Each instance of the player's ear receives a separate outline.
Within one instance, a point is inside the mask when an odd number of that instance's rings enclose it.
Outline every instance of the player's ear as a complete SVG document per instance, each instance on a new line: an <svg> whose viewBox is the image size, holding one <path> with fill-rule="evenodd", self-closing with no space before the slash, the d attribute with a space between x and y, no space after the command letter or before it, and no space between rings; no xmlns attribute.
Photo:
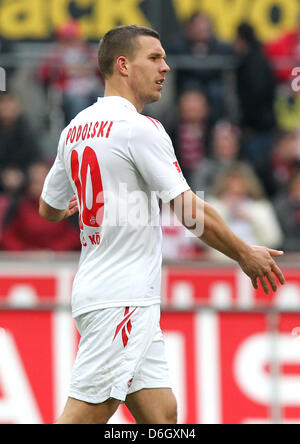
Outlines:
<svg viewBox="0 0 300 444"><path fill-rule="evenodd" d="M124 56L120 56L117 58L116 65L117 63L117 68L121 75L126 76L128 76L128 61L126 57Z"/></svg>

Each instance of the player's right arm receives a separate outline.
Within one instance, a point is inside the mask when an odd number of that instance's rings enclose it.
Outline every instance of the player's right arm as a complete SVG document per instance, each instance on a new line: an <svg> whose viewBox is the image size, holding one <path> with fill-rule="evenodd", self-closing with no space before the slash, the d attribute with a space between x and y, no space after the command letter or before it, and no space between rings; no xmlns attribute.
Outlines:
<svg viewBox="0 0 300 444"><path fill-rule="evenodd" d="M74 195L74 191L68 178L67 175L62 157L61 150L65 142L66 132L66 128L62 133L59 141L56 159L45 180L41 196L40 198L39 211L40 216L51 222L58 222L74 214L78 211L77 199Z"/></svg>
<svg viewBox="0 0 300 444"><path fill-rule="evenodd" d="M73 215L78 212L78 207L76 195L70 200L68 208L61 210L54 208L45 202L42 198L43 197L40 198L39 207L39 215L43 218L51 222L59 222Z"/></svg>
<svg viewBox="0 0 300 444"><path fill-rule="evenodd" d="M171 201L171 206L177 217L189 230L194 231L195 221L202 225L201 234L197 236L209 246L214 248L237 262L241 268L250 278L255 289L258 289L258 278L265 292L269 293L268 281L273 291L277 290L276 276L281 284L285 283L284 276L272 257L280 257L284 252L259 246L253 246L249 245L237 236L233 232L213 207L201 199L190 190L183 193Z"/></svg>

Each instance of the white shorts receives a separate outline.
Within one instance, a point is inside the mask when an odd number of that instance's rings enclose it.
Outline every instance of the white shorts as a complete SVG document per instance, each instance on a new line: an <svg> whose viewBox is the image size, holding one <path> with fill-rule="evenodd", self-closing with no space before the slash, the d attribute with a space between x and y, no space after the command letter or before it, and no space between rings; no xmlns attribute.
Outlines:
<svg viewBox="0 0 300 444"><path fill-rule="evenodd" d="M166 361L163 335L160 326L160 304L150 306L142 307L123 307L102 309L83 314L76 318L77 327L81 337L78 353L73 369L69 396L76 399L95 404L101 403L110 398L114 398L124 402L127 395L145 388L162 388L171 387L167 362Z"/></svg>

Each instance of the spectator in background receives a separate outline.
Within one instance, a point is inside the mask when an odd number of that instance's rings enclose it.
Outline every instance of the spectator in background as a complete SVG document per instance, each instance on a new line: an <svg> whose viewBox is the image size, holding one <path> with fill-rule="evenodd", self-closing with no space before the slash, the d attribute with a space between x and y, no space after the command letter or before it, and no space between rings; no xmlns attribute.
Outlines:
<svg viewBox="0 0 300 444"><path fill-rule="evenodd" d="M272 63L273 64L277 79L280 84L290 84L293 79L292 73L293 67L300 67L300 15L299 13L295 29L291 31L285 32L278 38L273 41L266 43L264 47L265 52Z"/></svg>
<svg viewBox="0 0 300 444"><path fill-rule="evenodd" d="M1 178L0 185L0 192L7 188L12 189L12 182L15 182L15 189L19 188L23 181L28 167L31 163L40 157L40 150L38 136L32 130L22 113L22 108L18 97L10 93L2 93L0 97L0 174ZM13 170L17 174L9 174ZM10 184L5 184L7 179ZM8 169L8 174L5 173Z"/></svg>
<svg viewBox="0 0 300 444"><path fill-rule="evenodd" d="M300 101L299 84L300 48L300 13L296 20L296 24L295 29L282 34L276 39L263 45L266 54L273 66L275 72L278 85L277 92L277 97L275 107L277 121L280 129L286 131L300 131ZM297 68L294 73L294 68Z"/></svg>
<svg viewBox="0 0 300 444"><path fill-rule="evenodd" d="M1 58L2 60L2 56L11 56L14 54L15 50L15 46L14 42L5 38L1 36L0 37L0 52ZM3 64L3 60L1 63L1 67L5 68L6 78L6 90L10 89L10 87L11 79L15 71L15 66L11 62L9 59L8 62Z"/></svg>
<svg viewBox="0 0 300 444"><path fill-rule="evenodd" d="M300 92L293 91L289 88L283 88L279 87L277 90L277 97L275 103L275 107L276 117L277 123L279 130L286 131L300 131Z"/></svg>
<svg viewBox="0 0 300 444"><path fill-rule="evenodd" d="M265 197L262 185L257 177L249 167L244 164L236 163L218 177L215 183L211 197L207 199L214 207L234 232L245 241L255 245L265 245L270 248L277 248L282 243L282 232L274 210L270 202ZM220 256L219 254L211 250L209 254Z"/></svg>
<svg viewBox="0 0 300 444"><path fill-rule="evenodd" d="M292 176L282 191L278 193L278 194L274 200L274 206L283 231L284 236L281 247L287 252L300 252L300 169L297 169Z"/></svg>
<svg viewBox="0 0 300 444"><path fill-rule="evenodd" d="M10 197L4 193L0 193L0 238L1 240L2 233L2 229L4 221L5 216L7 212L8 208L10 204Z"/></svg>
<svg viewBox="0 0 300 444"><path fill-rule="evenodd" d="M280 132L276 139L270 164L271 167L268 175L265 176L266 183L271 192L270 195L274 197L274 195L279 193L281 189L285 188L285 187L295 172L300 166L299 138L296 132Z"/></svg>
<svg viewBox="0 0 300 444"><path fill-rule="evenodd" d="M240 107L241 118L240 125L244 134L243 147L243 154L247 160L251 162L260 178L264 176L269 168L269 162L272 149L273 137L273 133L276 128L276 122L274 108L276 89L276 80L270 64L262 50L261 45L256 36L253 27L246 23L242 23L238 28L235 43L235 50L239 57L238 67L236 72L237 76L237 90Z"/></svg>
<svg viewBox="0 0 300 444"><path fill-rule="evenodd" d="M54 224L45 220L40 218L38 213L39 205L39 201L44 181L49 170L48 164L42 162L38 162L31 165L28 172L28 182L26 188L14 200L11 204L5 217L0 244L1 248L5 251L34 251L39 250L68 251L79 250L81 246L79 238L79 230L67 219L58 224Z"/></svg>
<svg viewBox="0 0 300 444"><path fill-rule="evenodd" d="M212 22L209 16L199 12L192 15L186 24L183 32L174 36L167 48L167 53L171 55L211 56L224 56L233 55L233 48L228 44L218 39L214 32ZM204 90L208 96L212 104L212 114L215 121L224 116L225 111L222 72L220 69L206 69L204 59L199 57L199 69L189 69L182 67L176 68L177 84L177 89L181 94L185 89L196 88L200 88Z"/></svg>
<svg viewBox="0 0 300 444"><path fill-rule="evenodd" d="M212 141L209 153L211 157L207 156L200 161L192 176L191 183L191 188L195 191L203 191L208 194L209 194L216 179L222 172L232 165L236 163L240 156L240 133L239 128L227 121L221 121L216 124L212 130L212 135L211 137Z"/></svg>
<svg viewBox="0 0 300 444"><path fill-rule="evenodd" d="M59 28L56 33L57 41L57 47L50 53L45 61L39 69L39 75L43 84L47 90L52 89L61 96L61 103L65 118L66 125L81 111L85 108L94 103L97 96L101 95L104 89L102 77L99 74L96 61L97 55L93 47L84 42L81 36L80 23L72 20Z"/></svg>
<svg viewBox="0 0 300 444"><path fill-rule="evenodd" d="M2 171L0 177L0 185L2 190L0 193L0 239L5 218L5 217L9 208L23 186L25 177L22 171L16 167L8 167Z"/></svg>
<svg viewBox="0 0 300 444"><path fill-rule="evenodd" d="M191 90L183 93L179 98L177 110L177 119L173 123L172 128L169 128L169 133L174 146L176 156L187 180L189 182L191 179L196 167L206 154L207 145L210 127L210 107L205 94L199 90Z"/></svg>

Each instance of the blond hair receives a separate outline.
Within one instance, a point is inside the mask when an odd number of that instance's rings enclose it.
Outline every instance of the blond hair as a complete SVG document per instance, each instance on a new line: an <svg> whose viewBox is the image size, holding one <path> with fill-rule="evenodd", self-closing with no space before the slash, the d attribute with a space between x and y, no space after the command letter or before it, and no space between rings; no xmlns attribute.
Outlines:
<svg viewBox="0 0 300 444"><path fill-rule="evenodd" d="M229 178L233 176L237 176L243 179L246 185L247 189L247 193L249 197L255 200L265 199L265 194L264 189L259 179L251 167L244 163L240 162L236 162L220 174L217 178L215 182L212 190L212 194L218 198L222 196L226 191L228 184Z"/></svg>

